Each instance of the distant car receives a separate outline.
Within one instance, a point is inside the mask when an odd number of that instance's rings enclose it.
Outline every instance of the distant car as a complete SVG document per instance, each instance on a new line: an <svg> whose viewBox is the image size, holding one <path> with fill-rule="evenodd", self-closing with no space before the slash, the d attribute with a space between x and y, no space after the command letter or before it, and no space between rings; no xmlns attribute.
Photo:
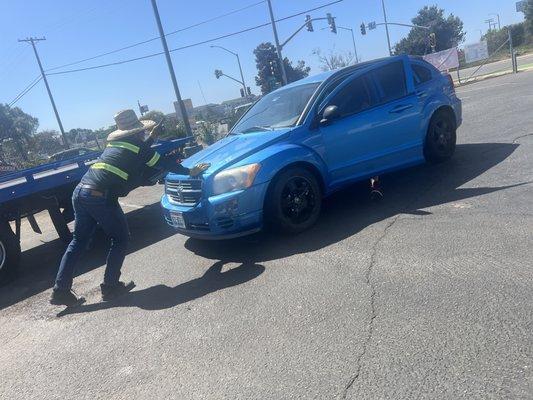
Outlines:
<svg viewBox="0 0 533 400"><path fill-rule="evenodd" d="M452 157L456 143L456 130L462 121L462 108L450 76L441 74L436 68L421 59L407 56L398 56L368 62L306 78L283 87L263 97L244 114L225 138L184 161L184 166L191 167L198 163L211 163L210 167L199 180L175 174L167 175L164 194L161 201L166 221L181 233L195 238L214 239L228 238L256 232L267 224L289 233L300 232L312 226L318 219L323 197L354 182L425 162L440 162Z"/></svg>
<svg viewBox="0 0 533 400"><path fill-rule="evenodd" d="M95 150L89 148L81 147L79 148L75 148L62 151L54 154L49 157L49 162L61 161L65 160L89 153L95 152Z"/></svg>

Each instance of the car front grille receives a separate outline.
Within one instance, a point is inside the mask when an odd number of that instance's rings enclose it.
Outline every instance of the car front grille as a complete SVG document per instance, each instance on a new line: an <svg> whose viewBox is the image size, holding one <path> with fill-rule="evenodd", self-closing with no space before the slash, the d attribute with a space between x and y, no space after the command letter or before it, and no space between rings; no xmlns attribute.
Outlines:
<svg viewBox="0 0 533 400"><path fill-rule="evenodd" d="M202 181L198 179L188 179L190 180L168 181L166 183L166 194L168 195L170 202L179 205L194 206L200 202L202 194Z"/></svg>

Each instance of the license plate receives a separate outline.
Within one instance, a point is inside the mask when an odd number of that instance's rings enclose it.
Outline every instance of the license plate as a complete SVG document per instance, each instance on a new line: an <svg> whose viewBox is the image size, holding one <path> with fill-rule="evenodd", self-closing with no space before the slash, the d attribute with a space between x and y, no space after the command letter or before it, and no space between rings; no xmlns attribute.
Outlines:
<svg viewBox="0 0 533 400"><path fill-rule="evenodd" d="M184 218L181 212L172 212L171 214L171 218L174 226L178 228L186 229L186 226Z"/></svg>

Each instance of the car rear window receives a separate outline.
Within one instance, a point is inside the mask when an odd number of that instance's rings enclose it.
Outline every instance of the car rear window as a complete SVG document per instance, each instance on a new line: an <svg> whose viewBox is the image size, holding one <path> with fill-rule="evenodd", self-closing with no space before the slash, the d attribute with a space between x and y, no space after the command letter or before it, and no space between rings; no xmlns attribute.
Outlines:
<svg viewBox="0 0 533 400"><path fill-rule="evenodd" d="M415 83L415 85L419 85L429 81L432 79L432 74L431 70L419 64L413 63L410 65L412 66Z"/></svg>
<svg viewBox="0 0 533 400"><path fill-rule="evenodd" d="M395 100L404 96L407 94L405 75L402 61L397 61L376 69L373 72L374 77L380 89L380 98L381 102L387 102Z"/></svg>

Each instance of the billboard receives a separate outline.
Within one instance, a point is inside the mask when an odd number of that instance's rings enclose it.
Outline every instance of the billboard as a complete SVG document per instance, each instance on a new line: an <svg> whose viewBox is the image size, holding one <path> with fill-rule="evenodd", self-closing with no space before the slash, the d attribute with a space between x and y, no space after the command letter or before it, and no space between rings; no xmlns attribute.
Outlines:
<svg viewBox="0 0 533 400"><path fill-rule="evenodd" d="M472 44L466 45L464 46L465 58L466 63L469 63L482 60L489 58L488 48L487 41L482 41Z"/></svg>
<svg viewBox="0 0 533 400"><path fill-rule="evenodd" d="M459 67L459 63L458 52L456 47L434 53L428 54L423 56L424 60L430 63L434 66L441 71L445 71L450 69Z"/></svg>

